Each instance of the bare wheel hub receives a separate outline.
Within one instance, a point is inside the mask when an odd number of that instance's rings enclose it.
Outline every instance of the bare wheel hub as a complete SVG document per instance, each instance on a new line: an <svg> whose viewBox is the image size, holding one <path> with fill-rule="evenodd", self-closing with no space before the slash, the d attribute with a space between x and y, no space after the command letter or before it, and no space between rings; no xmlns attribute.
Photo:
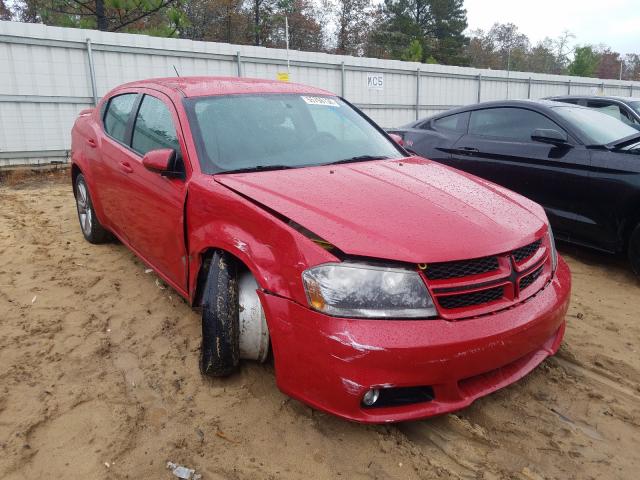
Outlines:
<svg viewBox="0 0 640 480"><path fill-rule="evenodd" d="M255 279L251 272L245 272L240 275L238 282L239 318L239 352L240 358L244 359L257 360L261 362L265 361L267 357L269 344L269 334L265 314L260 301L257 291L259 288Z"/></svg>

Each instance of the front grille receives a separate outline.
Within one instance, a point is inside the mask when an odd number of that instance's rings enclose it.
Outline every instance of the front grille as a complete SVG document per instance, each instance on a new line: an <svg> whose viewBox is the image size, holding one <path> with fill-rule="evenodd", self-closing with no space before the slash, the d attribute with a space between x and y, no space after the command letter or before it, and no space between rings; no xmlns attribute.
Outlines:
<svg viewBox="0 0 640 480"><path fill-rule="evenodd" d="M530 257L540 248L541 244L541 238L532 243L525 246L519 248L513 251L512 254L516 262L521 262L526 259Z"/></svg>
<svg viewBox="0 0 640 480"><path fill-rule="evenodd" d="M437 280L463 277L473 275L490 272L498 269L498 258L494 256L492 257L485 257L476 259L437 263L429 264L425 271L426 278L430 280Z"/></svg>
<svg viewBox="0 0 640 480"><path fill-rule="evenodd" d="M543 271L543 267L538 268L538 269L524 277L520 280L520 290L522 290L526 288L536 281L539 277Z"/></svg>
<svg viewBox="0 0 640 480"><path fill-rule="evenodd" d="M438 301L443 308L452 309L478 305L498 300L503 297L503 286L496 287L476 292L438 297Z"/></svg>

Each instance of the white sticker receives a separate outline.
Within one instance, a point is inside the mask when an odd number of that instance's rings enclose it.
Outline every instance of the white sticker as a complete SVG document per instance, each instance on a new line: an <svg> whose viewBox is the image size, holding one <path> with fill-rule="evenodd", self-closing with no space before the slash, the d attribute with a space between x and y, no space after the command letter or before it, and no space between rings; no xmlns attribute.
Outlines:
<svg viewBox="0 0 640 480"><path fill-rule="evenodd" d="M384 90L384 75L381 73L367 73L367 86L369 89L380 90Z"/></svg>
<svg viewBox="0 0 640 480"><path fill-rule="evenodd" d="M318 105L335 107L339 107L339 105L334 99L327 97L318 97L302 96L302 98L307 104L314 105Z"/></svg>

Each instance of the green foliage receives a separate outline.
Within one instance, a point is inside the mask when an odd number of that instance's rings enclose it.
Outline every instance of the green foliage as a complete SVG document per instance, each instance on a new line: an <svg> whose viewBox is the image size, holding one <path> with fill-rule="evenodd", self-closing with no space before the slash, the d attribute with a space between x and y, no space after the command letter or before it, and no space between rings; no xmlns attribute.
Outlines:
<svg viewBox="0 0 640 480"><path fill-rule="evenodd" d="M18 20L32 22L41 22L49 25L97 29L107 31L122 31L140 33L147 33L165 36L175 36L185 19L179 8L181 0L89 0L85 1L73 0L20 0L15 2Z"/></svg>
<svg viewBox="0 0 640 480"><path fill-rule="evenodd" d="M401 59L407 56L410 49L415 53L415 44L412 48L413 41L417 41L422 48L421 61L425 61L429 57L435 58L438 63L449 64L465 64L464 47L468 41L467 37L463 33L467 26L466 11L463 7L463 0L385 0L381 13L379 24L374 27L373 42L377 44L384 57Z"/></svg>
<svg viewBox="0 0 640 480"><path fill-rule="evenodd" d="M570 64L568 70L570 75L576 76L591 77L595 76L596 71L600 62L599 54L595 51L593 47L589 45L586 45L581 47L576 47L573 60Z"/></svg>
<svg viewBox="0 0 640 480"><path fill-rule="evenodd" d="M410 44L402 55L401 59L406 61L419 62L423 61L423 50L422 45L418 39L413 39Z"/></svg>

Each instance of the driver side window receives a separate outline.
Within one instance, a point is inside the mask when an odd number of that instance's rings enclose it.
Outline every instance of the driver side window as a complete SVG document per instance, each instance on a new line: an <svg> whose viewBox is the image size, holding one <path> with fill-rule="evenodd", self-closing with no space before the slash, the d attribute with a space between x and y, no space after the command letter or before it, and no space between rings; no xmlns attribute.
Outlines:
<svg viewBox="0 0 640 480"><path fill-rule="evenodd" d="M563 131L557 124L541 114L524 108L504 107L472 111L469 126L469 134L480 136L494 137L523 142L531 142L531 134L536 129L551 129Z"/></svg>
<svg viewBox="0 0 640 480"><path fill-rule="evenodd" d="M152 150L169 148L176 151L176 163L174 170L183 171L182 156L181 151L171 113L167 105L159 99L149 95L145 95L137 113L133 130L131 149L143 156L148 152Z"/></svg>

